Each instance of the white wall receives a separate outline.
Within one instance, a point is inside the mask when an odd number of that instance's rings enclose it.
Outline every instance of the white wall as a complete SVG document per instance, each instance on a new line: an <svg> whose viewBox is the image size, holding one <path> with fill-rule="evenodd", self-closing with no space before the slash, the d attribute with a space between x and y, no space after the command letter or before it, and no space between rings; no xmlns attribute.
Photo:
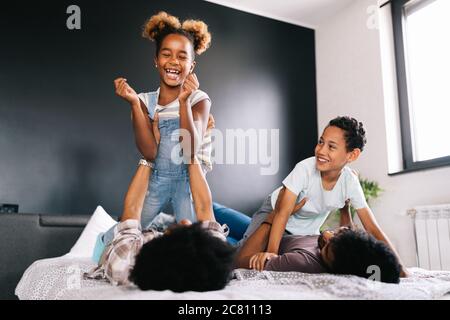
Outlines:
<svg viewBox="0 0 450 320"><path fill-rule="evenodd" d="M416 266L416 254L412 219L406 215L406 210L418 205L450 203L450 167L441 168L392 176L388 176L388 164L387 141L385 121L385 102L379 32L377 28L369 28L372 21L371 13L377 0L356 0L353 4L336 14L333 18L323 22L316 31L317 86L318 94L318 119L320 132L330 119L339 115L350 115L363 122L367 132L368 144L361 156L352 166L360 172L363 176L377 181L385 191L379 199L372 204L372 208L382 228L393 242L404 262L408 266Z"/></svg>

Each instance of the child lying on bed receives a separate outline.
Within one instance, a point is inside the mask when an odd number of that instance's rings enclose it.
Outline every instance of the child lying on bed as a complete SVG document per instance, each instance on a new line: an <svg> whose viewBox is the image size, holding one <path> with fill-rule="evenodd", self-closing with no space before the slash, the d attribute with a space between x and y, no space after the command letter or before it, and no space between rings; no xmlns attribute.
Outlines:
<svg viewBox="0 0 450 320"><path fill-rule="evenodd" d="M175 292L192 291L208 291L221 289L227 284L232 267L234 255L234 248L226 242L227 231L225 226L216 222L213 214L211 193L198 160L194 160L188 167L190 182L196 215L199 222L193 224L188 220L182 220L179 225L171 228L162 233L150 228L142 231L140 222L143 205L151 172L150 164L142 160L132 180L126 195L121 221L108 232L111 236L103 252L98 266L94 270L84 275L89 278L106 279L115 285L128 284L133 281L141 290L171 290Z"/></svg>
<svg viewBox="0 0 450 320"><path fill-rule="evenodd" d="M272 255L265 260L259 259L258 253L266 250L276 211L271 212L259 226L255 232L245 241L236 257L236 266L242 268L275 271L293 271L309 273L323 273L348 274L390 283L398 283L400 275L400 265L395 254L384 242L377 240L366 232L354 229L350 213L347 208L341 212L341 227L331 231L325 231L318 235L286 235L282 237L277 255ZM303 199L295 208L299 211L304 205L307 199ZM375 265L378 269L373 269Z"/></svg>
<svg viewBox="0 0 450 320"><path fill-rule="evenodd" d="M268 241L267 247L262 248L262 252L255 253L256 265L263 265L266 259L278 255L283 234L306 235L319 235L320 228L330 213L336 209L342 209L348 201L355 209L366 231L389 246L394 253L395 251L391 243L379 226L373 214L366 201L358 178L347 165L353 161L357 160L366 143L365 131L362 124L352 117L337 117L329 122L318 142L315 151L315 156L299 162L294 169L283 182L283 186L279 188L269 195L258 212L253 215L251 224L248 228L240 245L253 233L266 218L273 209L275 213ZM309 199L302 208L291 214L295 207L296 203L305 198ZM406 277L406 273L402 266L401 275ZM279 205L275 205L276 201Z"/></svg>

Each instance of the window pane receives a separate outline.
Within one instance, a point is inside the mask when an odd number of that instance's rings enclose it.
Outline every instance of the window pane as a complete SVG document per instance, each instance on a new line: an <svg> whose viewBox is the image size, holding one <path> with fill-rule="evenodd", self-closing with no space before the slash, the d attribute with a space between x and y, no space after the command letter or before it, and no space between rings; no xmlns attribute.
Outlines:
<svg viewBox="0 0 450 320"><path fill-rule="evenodd" d="M450 47L450 20L448 16L450 9L450 0L437 0L424 7L407 14L405 27L406 35L406 48L408 76L408 85L412 142L413 146L413 155L414 161L422 161L450 155Z"/></svg>

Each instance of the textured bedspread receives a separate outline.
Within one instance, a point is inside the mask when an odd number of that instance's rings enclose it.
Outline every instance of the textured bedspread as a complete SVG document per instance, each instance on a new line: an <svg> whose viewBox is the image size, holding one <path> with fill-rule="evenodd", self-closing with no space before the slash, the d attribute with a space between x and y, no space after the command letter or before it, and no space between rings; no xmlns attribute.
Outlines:
<svg viewBox="0 0 450 320"><path fill-rule="evenodd" d="M104 281L82 279L82 274L94 266L93 262L88 259L58 258L39 260L33 263L25 272L16 289L16 295L21 299L137 299L160 300L170 299L189 300L231 300L240 299L244 300L253 299L277 300L326 299L441 299L445 294L450 292L450 272L444 271L429 271L417 268L409 269L412 274L411 278L403 279L399 285L379 283L353 276L340 276L328 274L308 274L296 272L258 272L250 270L238 269L234 271L234 277L224 290L207 292L193 292L175 293L171 291L142 291L133 286L123 287L115 287Z"/></svg>

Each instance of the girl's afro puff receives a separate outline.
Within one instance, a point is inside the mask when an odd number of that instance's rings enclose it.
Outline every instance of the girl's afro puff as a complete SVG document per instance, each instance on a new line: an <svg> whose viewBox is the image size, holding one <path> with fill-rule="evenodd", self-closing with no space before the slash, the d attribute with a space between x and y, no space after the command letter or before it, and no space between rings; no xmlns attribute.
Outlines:
<svg viewBox="0 0 450 320"><path fill-rule="evenodd" d="M178 18L162 11L157 14L152 16L145 24L142 36L152 41L156 41L158 49L165 36L174 33L184 35L189 38L192 42L195 53L199 55L206 51L209 47L211 42L211 35L208 31L208 26L203 21L197 20L185 20L182 25Z"/></svg>
<svg viewBox="0 0 450 320"><path fill-rule="evenodd" d="M189 33L193 35L194 39L194 48L195 52L199 55L206 51L209 47L211 42L211 35L208 30L208 26L202 21L198 20L185 20L182 25L182 29Z"/></svg>
<svg viewBox="0 0 450 320"><path fill-rule="evenodd" d="M169 29L176 30L181 28L181 24L178 18L174 16L170 15L163 11L162 11L155 15L154 15L145 23L144 28L142 35L145 38L147 38L152 41L158 41L160 36L165 29Z"/></svg>

